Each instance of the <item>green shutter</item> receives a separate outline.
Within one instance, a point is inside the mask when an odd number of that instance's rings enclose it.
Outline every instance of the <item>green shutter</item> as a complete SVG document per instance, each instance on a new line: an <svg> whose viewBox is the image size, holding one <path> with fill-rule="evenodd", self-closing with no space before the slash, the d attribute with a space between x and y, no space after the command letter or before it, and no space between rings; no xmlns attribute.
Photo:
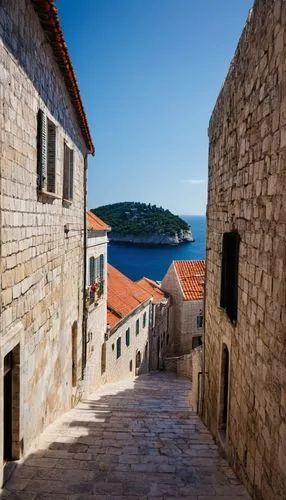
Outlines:
<svg viewBox="0 0 286 500"><path fill-rule="evenodd" d="M120 336L117 340L117 360L121 355L121 338Z"/></svg>
<svg viewBox="0 0 286 500"><path fill-rule="evenodd" d="M126 346L129 346L130 344L130 329L129 327L126 331Z"/></svg>
<svg viewBox="0 0 286 500"><path fill-rule="evenodd" d="M74 178L73 180L74 174L74 151L72 150L70 150L69 159L69 199L72 200L73 198L73 188Z"/></svg>
<svg viewBox="0 0 286 500"><path fill-rule="evenodd" d="M89 283L90 285L94 283L95 281L95 259L94 257L90 257L89 262Z"/></svg>
<svg viewBox="0 0 286 500"><path fill-rule="evenodd" d="M69 185L69 149L64 141L64 166L63 185L63 197L64 199L68 199Z"/></svg>
<svg viewBox="0 0 286 500"><path fill-rule="evenodd" d="M48 122L47 129L47 191L55 193L56 181L56 126L49 120L46 121Z"/></svg>
<svg viewBox="0 0 286 500"><path fill-rule="evenodd" d="M45 187L47 175L47 128L46 117L43 111L39 108L37 118L37 186L39 190L43 190Z"/></svg>

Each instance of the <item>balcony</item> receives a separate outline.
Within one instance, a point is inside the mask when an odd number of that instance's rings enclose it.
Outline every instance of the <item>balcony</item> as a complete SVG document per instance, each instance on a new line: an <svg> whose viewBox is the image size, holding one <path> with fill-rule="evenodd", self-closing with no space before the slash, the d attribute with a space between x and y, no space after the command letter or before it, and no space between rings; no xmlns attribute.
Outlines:
<svg viewBox="0 0 286 500"><path fill-rule="evenodd" d="M86 303L87 307L89 307L93 305L97 305L99 301L103 294L104 288L104 282L102 281L97 281L99 282L92 283L86 290Z"/></svg>

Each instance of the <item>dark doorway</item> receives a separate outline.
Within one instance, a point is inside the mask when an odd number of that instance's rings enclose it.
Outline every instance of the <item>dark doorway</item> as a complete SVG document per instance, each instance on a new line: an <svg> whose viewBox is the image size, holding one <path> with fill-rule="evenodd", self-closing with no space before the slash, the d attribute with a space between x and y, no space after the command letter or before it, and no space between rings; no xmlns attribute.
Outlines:
<svg viewBox="0 0 286 500"><path fill-rule="evenodd" d="M18 345L4 357L4 373L3 388L4 396L3 421L4 433L3 454L3 458L5 462L20 458L19 457L19 423L20 403L19 364L20 360L19 358L20 352L19 345Z"/></svg>
<svg viewBox="0 0 286 500"><path fill-rule="evenodd" d="M229 352L227 346L223 344L222 352L221 375L220 403L219 428L220 434L223 439L225 439L226 435L228 419L228 406L229 384Z"/></svg>

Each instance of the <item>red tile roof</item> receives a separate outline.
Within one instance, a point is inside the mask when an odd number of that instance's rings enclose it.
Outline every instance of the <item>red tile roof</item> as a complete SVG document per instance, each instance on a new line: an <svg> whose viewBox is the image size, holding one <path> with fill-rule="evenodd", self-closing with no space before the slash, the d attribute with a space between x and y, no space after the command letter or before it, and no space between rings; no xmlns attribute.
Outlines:
<svg viewBox="0 0 286 500"><path fill-rule="evenodd" d="M79 120L80 127L87 146L91 154L95 153L94 145L93 145L86 117L81 98L80 93L75 74L64 38L58 15L58 9L56 8L54 0L31 0L47 39L51 46L56 61L64 78L67 89Z"/></svg>
<svg viewBox="0 0 286 500"><path fill-rule="evenodd" d="M179 280L183 291L185 300L199 300L203 298L204 294L205 272L205 260L195 261L187 260L189 261L174 261L174 266Z"/></svg>
<svg viewBox="0 0 286 500"><path fill-rule="evenodd" d="M97 231L110 231L111 227L108 225L92 212L88 210L86 213L87 224L87 228L88 230Z"/></svg>
<svg viewBox="0 0 286 500"><path fill-rule="evenodd" d="M107 292L108 323L113 327L121 319L147 300L151 298L151 294L142 289L139 285L131 280L110 264L108 264Z"/></svg>
<svg viewBox="0 0 286 500"><path fill-rule="evenodd" d="M161 302L161 300L165 298L166 296L164 292L162 291L161 287L157 282L150 279L146 277L144 277L138 281L136 283L153 297L153 301L155 304Z"/></svg>

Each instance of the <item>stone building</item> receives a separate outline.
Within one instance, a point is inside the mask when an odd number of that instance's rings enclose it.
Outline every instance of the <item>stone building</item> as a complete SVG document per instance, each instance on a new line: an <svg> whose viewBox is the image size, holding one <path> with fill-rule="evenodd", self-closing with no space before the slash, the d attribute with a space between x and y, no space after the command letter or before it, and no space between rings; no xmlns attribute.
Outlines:
<svg viewBox="0 0 286 500"><path fill-rule="evenodd" d="M170 299L167 294L163 292L159 283L149 278L144 277L136 283L152 297L152 303L150 307L149 336L149 343L150 347L149 352L149 370L151 371L163 369L163 361L169 350L171 345L170 341L169 326L169 315Z"/></svg>
<svg viewBox="0 0 286 500"><path fill-rule="evenodd" d="M85 288L86 292L87 322L86 333L87 331L87 357L85 383L84 389L88 393L96 390L106 379L102 377L101 366L101 357L105 340L107 311L107 233L112 229L94 214L90 211L87 211L87 240L86 263L86 284Z"/></svg>
<svg viewBox="0 0 286 500"><path fill-rule="evenodd" d="M25 455L32 443L46 426L61 414L69 409L77 395L79 382L84 371L82 360L85 338L82 334L84 298L84 232L87 155L94 151L75 76L64 40L56 9L52 0L2 0L0 4L0 127L1 175L0 180L1 202L0 234L1 244L0 394L0 486L2 482L2 464Z"/></svg>
<svg viewBox="0 0 286 500"><path fill-rule="evenodd" d="M136 282L144 290L152 297L152 303L150 307L149 334L150 353L149 358L149 370L151 371L163 369L163 361L170 348L169 319L170 303L170 299L166 293L162 290L161 286L158 282L145 277Z"/></svg>
<svg viewBox="0 0 286 500"><path fill-rule="evenodd" d="M203 413L205 421L223 448L229 460L255 499L276 500L286 497L286 159L286 2L279 0L257 0L250 14L210 121L209 130L209 184L208 188L207 229L205 344L205 375Z"/></svg>
<svg viewBox="0 0 286 500"><path fill-rule="evenodd" d="M196 347L202 343L202 339L204 327L203 322L205 266L205 261L190 261L173 261L162 281L162 290L168 293L171 298L170 315L170 343L171 345L170 352L175 355L184 355L190 353L192 349Z"/></svg>
<svg viewBox="0 0 286 500"><path fill-rule="evenodd" d="M106 342L103 347L102 356L102 373L105 377L106 382L113 382L135 376L148 371L149 367L149 319L151 303L151 295L130 279L108 263L108 271L107 284L108 288L107 307L107 325Z"/></svg>

